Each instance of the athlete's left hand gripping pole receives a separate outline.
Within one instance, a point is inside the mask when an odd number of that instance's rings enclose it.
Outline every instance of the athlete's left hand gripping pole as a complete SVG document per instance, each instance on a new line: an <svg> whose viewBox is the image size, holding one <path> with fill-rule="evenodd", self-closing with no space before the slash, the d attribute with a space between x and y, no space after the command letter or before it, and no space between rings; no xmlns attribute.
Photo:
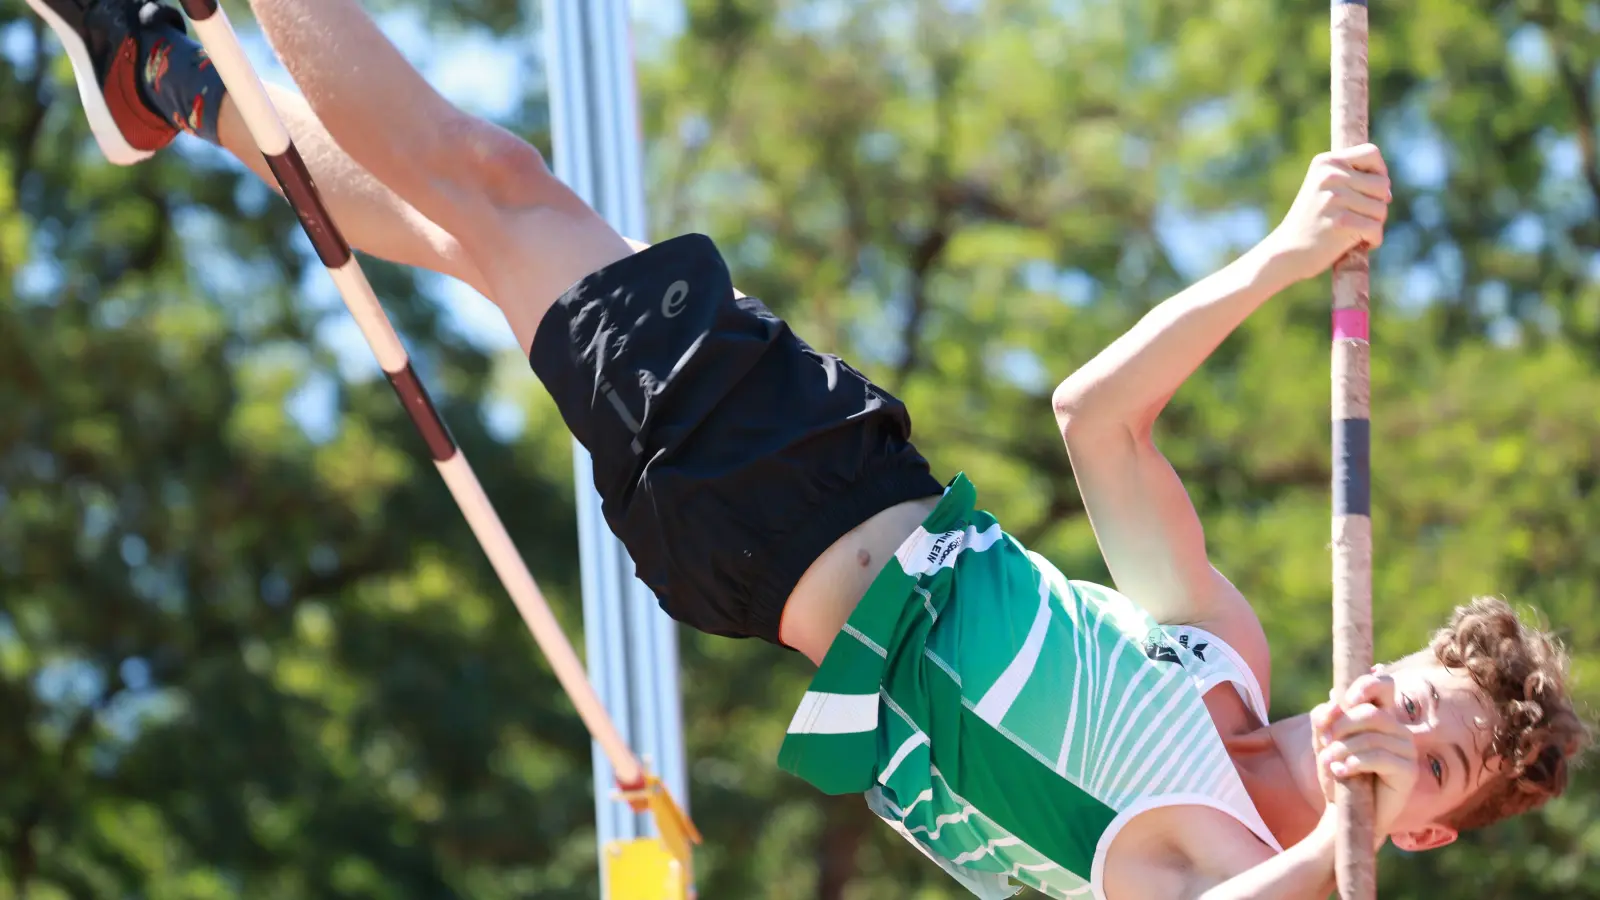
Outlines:
<svg viewBox="0 0 1600 900"><path fill-rule="evenodd" d="M428 448L439 471L502 582L589 732L603 749L616 774L621 797L637 811L652 811L667 847L688 868L690 845L700 841L698 833L657 779L646 770L621 735L590 682L584 668L478 480L413 369L410 359L349 245L339 231L288 132L224 12L214 0L180 0L234 103L384 372Z"/></svg>

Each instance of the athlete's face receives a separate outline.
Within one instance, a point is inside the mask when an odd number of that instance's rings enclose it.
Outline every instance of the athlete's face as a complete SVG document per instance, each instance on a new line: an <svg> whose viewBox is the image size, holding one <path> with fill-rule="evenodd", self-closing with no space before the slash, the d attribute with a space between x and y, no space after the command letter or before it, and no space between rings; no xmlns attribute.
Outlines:
<svg viewBox="0 0 1600 900"><path fill-rule="evenodd" d="M1427 850L1454 841L1457 831L1443 823L1493 775L1494 762L1484 763L1495 711L1468 676L1461 671L1447 669L1422 655L1382 669L1394 681L1395 715L1411 731L1417 748L1419 772L1410 802L1397 822L1392 838L1396 845L1407 850Z"/></svg>

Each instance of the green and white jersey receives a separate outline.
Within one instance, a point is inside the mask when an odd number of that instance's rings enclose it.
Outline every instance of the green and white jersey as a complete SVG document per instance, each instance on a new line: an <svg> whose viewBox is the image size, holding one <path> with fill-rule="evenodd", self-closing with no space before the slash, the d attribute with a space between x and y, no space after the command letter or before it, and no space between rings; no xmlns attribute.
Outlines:
<svg viewBox="0 0 1600 900"><path fill-rule="evenodd" d="M1101 878L1107 849L1120 829L1137 814L1166 805L1202 805L1230 814L1274 850L1280 850L1244 789L1203 702L1203 693L1231 681L1262 721L1267 717L1258 685L1236 653L1203 630L1160 626L1127 598L1100 585L1068 580L1048 561L1024 548L988 514L975 509L977 491L963 475L955 477L936 509L885 566L828 652L793 718L780 753L780 766L830 794L863 792L872 810L981 898L1007 897L1024 884L1052 897L1104 897Z"/></svg>

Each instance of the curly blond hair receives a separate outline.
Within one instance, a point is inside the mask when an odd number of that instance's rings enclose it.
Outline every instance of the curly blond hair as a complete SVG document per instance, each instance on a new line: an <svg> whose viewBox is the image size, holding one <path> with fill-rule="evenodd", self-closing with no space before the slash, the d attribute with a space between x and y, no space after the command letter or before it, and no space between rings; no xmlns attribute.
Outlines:
<svg viewBox="0 0 1600 900"><path fill-rule="evenodd" d="M1448 624L1434 635L1428 651L1441 666L1467 674L1496 712L1485 755L1485 764L1496 764L1482 786L1445 821L1459 831L1481 828L1538 808L1566 790L1572 766L1589 745L1592 731L1573 706L1566 684L1570 664L1564 648L1553 635L1522 620L1508 603L1496 597L1481 597L1455 610Z"/></svg>

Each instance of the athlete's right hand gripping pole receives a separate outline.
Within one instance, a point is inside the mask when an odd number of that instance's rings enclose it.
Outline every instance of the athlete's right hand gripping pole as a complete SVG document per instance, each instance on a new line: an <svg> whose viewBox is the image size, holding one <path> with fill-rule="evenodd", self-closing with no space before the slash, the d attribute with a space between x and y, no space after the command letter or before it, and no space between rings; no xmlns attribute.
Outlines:
<svg viewBox="0 0 1600 900"><path fill-rule="evenodd" d="M1371 668L1373 658L1371 576L1372 540L1370 509L1370 412L1369 261L1365 249L1357 248L1335 264L1333 271L1332 417L1333 449L1333 601L1335 690L1342 691ZM1368 141L1368 9L1365 0L1332 0L1332 149L1359 145ZM1338 824L1336 875L1341 900L1375 900L1375 781L1365 778L1336 788Z"/></svg>
<svg viewBox="0 0 1600 900"><path fill-rule="evenodd" d="M661 866L683 882L675 896L681 896L690 882L690 846L701 838L656 777L647 771L621 735L476 476L411 366L409 356L384 312L354 254L334 222L291 137L217 0L180 0L235 105L379 363L431 453L439 471L488 558L585 725L610 762L623 798L639 812L650 811L656 818L664 846L678 866ZM674 885L666 885L641 900L672 900Z"/></svg>

